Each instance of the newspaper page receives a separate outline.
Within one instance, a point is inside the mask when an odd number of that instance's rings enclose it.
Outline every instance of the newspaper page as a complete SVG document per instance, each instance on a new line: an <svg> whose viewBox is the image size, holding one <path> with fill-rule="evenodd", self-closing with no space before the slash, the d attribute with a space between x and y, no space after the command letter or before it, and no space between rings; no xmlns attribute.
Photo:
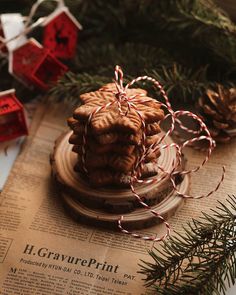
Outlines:
<svg viewBox="0 0 236 295"><path fill-rule="evenodd" d="M67 130L66 119L73 112L68 106L60 107L62 105L47 109L39 127L33 136L27 141L21 154L17 159L3 191L0 195L0 295L11 295L15 294L30 295L35 294L39 295L48 294L58 295L65 294L71 295L80 294L134 295L155 294L152 289L144 287L144 277L139 273L141 260L152 261L147 251L155 247L159 247L158 243L136 239L121 233L97 228L76 222L68 215L64 209L51 176L51 169L49 161L49 156L53 149L55 139L63 132ZM227 173L224 183L214 195L200 200L188 200L169 220L172 230L181 231L186 222L201 215L201 211L208 211L216 206L218 200L224 201L228 194L233 194L235 189L236 169L236 141L230 144L218 147L214 152L207 166L191 178L191 195L207 193L216 185L221 176L221 166L225 164ZM205 155L201 152L188 149L186 153L189 167L199 164ZM166 229L163 225L157 225L141 231L149 235L162 235Z"/></svg>

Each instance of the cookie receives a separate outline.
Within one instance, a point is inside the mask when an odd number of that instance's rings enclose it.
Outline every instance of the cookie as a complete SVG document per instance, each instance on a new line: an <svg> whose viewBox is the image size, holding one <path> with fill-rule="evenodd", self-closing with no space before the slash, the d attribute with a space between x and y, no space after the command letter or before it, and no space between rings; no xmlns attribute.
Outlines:
<svg viewBox="0 0 236 295"><path fill-rule="evenodd" d="M141 143L142 133L140 133L138 140L133 140L133 142L130 138L130 142L128 139L131 137L125 135L121 135L116 137L115 136L112 138L108 138L109 142L118 144L119 143L133 144L137 146L139 146ZM78 135L73 133L70 137L69 140L69 142L70 144L81 145L83 144L83 135ZM145 146L149 146L152 144L156 143L159 139L159 135L154 135L152 136L147 136L146 139ZM90 136L86 137L87 146L94 143L94 141L96 142L97 137ZM104 141L103 141L102 145L109 144L111 144ZM105 137L102 138L105 139ZM114 142L112 140L113 138ZM100 144L100 142L97 143Z"/></svg>
<svg viewBox="0 0 236 295"><path fill-rule="evenodd" d="M108 168L101 168L97 169L93 169L89 174L89 181L92 186L97 187L102 187L110 185L124 186L128 186L130 182L131 178L131 174L130 172L126 173L124 173L112 170ZM144 179L158 174L158 166L156 162L157 161L155 161L143 165L143 168L141 172L141 178ZM74 170L80 173L84 171L81 170L81 166L77 163Z"/></svg>
<svg viewBox="0 0 236 295"><path fill-rule="evenodd" d="M99 144L103 145L115 143L123 143L127 144L140 145L141 143L142 133L135 135L126 134L112 133L105 133L107 134L103 134L100 136L88 136L87 135L86 140L88 143L92 140L93 140L97 141ZM74 134L74 133L70 136L69 141L69 143L74 144L82 144L83 140L83 135L81 134L82 135Z"/></svg>
<svg viewBox="0 0 236 295"><path fill-rule="evenodd" d="M114 132L104 133L105 134L95 135L93 134L94 139L99 143L104 145L105 144L111 144L117 142L123 142L129 144L134 144L138 145L141 141L142 134L141 130L136 134L130 134ZM85 125L80 123L76 120L72 118L68 118L68 124L72 130L73 130L75 135L79 135L82 137L84 133L85 127ZM91 135L91 131L92 130L88 129L88 134Z"/></svg>
<svg viewBox="0 0 236 295"><path fill-rule="evenodd" d="M83 124L77 120L72 117L71 117L67 119L67 123L69 127L73 130L75 134L84 134L85 130L85 124Z"/></svg>
<svg viewBox="0 0 236 295"><path fill-rule="evenodd" d="M111 153L115 153L121 155L131 155L133 152L135 148L135 146L134 145L118 144L119 143L108 144L102 145L97 143L93 140L89 142L88 149L88 150L96 152L98 154ZM74 145L72 149L73 151L74 152L80 154L82 153L82 145Z"/></svg>
<svg viewBox="0 0 236 295"><path fill-rule="evenodd" d="M146 130L145 131L146 135L153 135L157 134L161 132L161 129L159 123L155 122L154 123L148 124L145 126Z"/></svg>
<svg viewBox="0 0 236 295"><path fill-rule="evenodd" d="M153 99L148 97L142 98L142 101L136 103L137 110L139 110L139 115L134 108L132 108L128 111L126 115L121 115L117 104L117 100L115 96L112 92L108 92L99 90L98 91L87 93L81 96L81 100L84 104L77 108L74 112L73 117L80 121L87 121L90 114L94 112L99 106L103 106L107 103L115 102L114 104L106 108L103 108L98 112L93 115L90 124L91 131L92 129L95 134L102 134L108 132L117 131L121 131L134 134L138 132L141 127L141 121L140 114L145 122L148 123L158 122L163 119L164 115L163 110L161 110L160 105ZM135 89L130 89L130 95L136 95L141 92ZM123 113L126 113L127 109L127 104L123 103L121 107Z"/></svg>
<svg viewBox="0 0 236 295"><path fill-rule="evenodd" d="M88 171L90 172L94 169L104 168L107 167L115 171L123 172L126 173L132 171L137 160L139 156L139 149L136 150L136 151L129 155L109 154L111 153L100 154L98 155L94 152L88 151L85 156L85 165ZM160 156L160 152L158 149L157 151L150 153L145 157L144 162L149 162L153 160L155 160ZM83 169L83 165L81 155L78 155L78 166L81 167L81 172Z"/></svg>
<svg viewBox="0 0 236 295"><path fill-rule="evenodd" d="M145 146L148 147L158 142L160 138L160 136L156 134L157 135L147 136L146 137Z"/></svg>
<svg viewBox="0 0 236 295"><path fill-rule="evenodd" d="M94 136L96 140L97 141L101 144L108 144L118 142L129 144L139 145L141 142L142 134L141 130L136 134L132 134L118 133L116 132L112 133L112 132Z"/></svg>
<svg viewBox="0 0 236 295"><path fill-rule="evenodd" d="M67 121L67 122L69 126L74 132L76 134L83 134L85 129L85 123L80 122L72 117L70 117ZM161 129L160 128L159 123L155 122L156 123L147 124L145 129L145 133L148 135L153 135L159 133L160 133ZM88 125L88 132L92 132L91 131ZM141 134L141 130L137 133L140 134ZM110 133L110 134L114 134L115 137L116 133ZM106 133L104 134L108 134L109 133ZM112 143L110 142L109 142L107 143ZM117 139L117 136L116 137Z"/></svg>
<svg viewBox="0 0 236 295"><path fill-rule="evenodd" d="M107 104L112 102L116 102L117 100L113 92L111 91L104 91L104 89L109 89L108 85L112 85L110 83L102 88L96 91L91 92L80 95L80 99L82 103L74 112L74 117L79 119L82 120L87 120L90 114L98 107L103 106ZM137 90L132 92L134 93L132 94L139 94L141 93ZM107 86L108 88L105 87Z"/></svg>
<svg viewBox="0 0 236 295"><path fill-rule="evenodd" d="M128 156L133 155L131 154L135 152L135 146L130 145L126 145L122 146L123 145L110 144L112 145L105 145L99 146L98 144L97 148L91 148L91 146L88 147L88 150L93 152L95 150L98 155L103 154L109 154L114 153L117 155L121 155ZM160 156L160 152L159 150L153 151L151 149L146 157L146 162L154 159ZM82 155L82 145L74 145L72 149L72 151L80 155Z"/></svg>
<svg viewBox="0 0 236 295"><path fill-rule="evenodd" d="M108 167L117 171L123 172L127 172L132 171L134 163L135 163L136 159L136 155L134 154L129 155L107 154L96 155L96 153L92 152L87 152L85 160L86 168L90 171L94 169L106 167ZM79 161L79 163L82 166L81 156L78 157Z"/></svg>

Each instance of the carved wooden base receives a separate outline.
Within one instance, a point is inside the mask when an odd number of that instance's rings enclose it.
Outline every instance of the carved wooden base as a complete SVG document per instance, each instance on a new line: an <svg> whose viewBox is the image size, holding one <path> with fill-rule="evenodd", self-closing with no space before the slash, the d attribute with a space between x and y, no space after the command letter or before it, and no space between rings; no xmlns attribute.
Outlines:
<svg viewBox="0 0 236 295"><path fill-rule="evenodd" d="M71 133L71 131L59 137L56 142L54 152L51 158L52 169L57 183L60 188L60 194L66 207L75 218L85 222L103 226L117 228L117 221L122 214L125 217L123 223L125 227L138 229L149 226L159 221L148 210L141 208L130 189L131 188L94 188L77 173L75 172L73 168L77 160L77 155L72 152L72 145L68 144L68 139ZM147 185L137 185L136 191L140 196L144 198L146 203L166 218L173 214L182 203L183 199L175 194L167 177L160 182ZM171 149L164 149L158 161L168 172L172 167L172 162L175 158L175 152ZM188 191L189 185L189 177L185 176L181 183L178 186L179 191L184 194ZM172 142L170 138L167 138L165 143L169 144ZM163 172L160 171L158 176L161 177Z"/></svg>

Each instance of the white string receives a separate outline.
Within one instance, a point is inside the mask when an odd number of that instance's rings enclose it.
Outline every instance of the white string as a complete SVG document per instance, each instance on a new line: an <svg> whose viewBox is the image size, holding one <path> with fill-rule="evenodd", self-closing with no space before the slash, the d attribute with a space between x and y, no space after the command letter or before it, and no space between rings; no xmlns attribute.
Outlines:
<svg viewBox="0 0 236 295"><path fill-rule="evenodd" d="M64 1L65 0L37 0L35 4L34 3L30 11L29 15L25 24L26 27L28 27L30 23L31 23L34 16L40 5L47 1L53 1L58 3L56 10L57 9L65 6ZM45 20L45 17L44 18Z"/></svg>

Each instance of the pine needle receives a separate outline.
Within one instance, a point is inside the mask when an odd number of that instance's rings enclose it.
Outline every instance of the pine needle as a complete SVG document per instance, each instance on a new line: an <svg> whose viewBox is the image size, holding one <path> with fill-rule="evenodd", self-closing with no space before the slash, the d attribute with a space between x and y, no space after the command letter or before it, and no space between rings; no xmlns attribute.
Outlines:
<svg viewBox="0 0 236 295"><path fill-rule="evenodd" d="M231 196L226 200L226 205L220 202L216 210L212 210L212 215L204 214L200 220L194 220L184 228L185 235L176 234L163 243L161 249L154 249L148 252L154 261L153 263L142 261L140 273L145 274L145 284L156 289L157 294L166 295L177 295L181 294L185 295L220 294L225 294L226 286L234 285L236 277L236 209L236 196Z"/></svg>

